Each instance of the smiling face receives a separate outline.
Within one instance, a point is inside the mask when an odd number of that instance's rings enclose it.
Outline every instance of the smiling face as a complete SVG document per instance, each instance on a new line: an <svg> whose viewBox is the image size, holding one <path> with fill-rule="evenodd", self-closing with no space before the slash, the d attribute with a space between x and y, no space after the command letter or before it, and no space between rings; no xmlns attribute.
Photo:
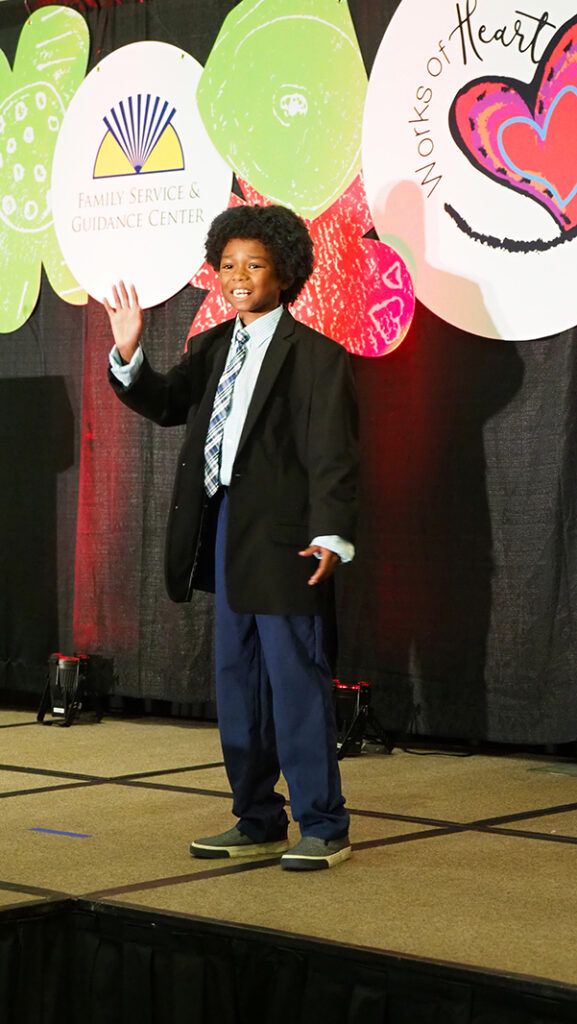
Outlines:
<svg viewBox="0 0 577 1024"><path fill-rule="evenodd" d="M245 325L276 308L280 301L280 293L290 284L280 280L267 247L257 239L234 238L228 241L223 250L220 263L219 275L222 292L225 299L236 309Z"/></svg>

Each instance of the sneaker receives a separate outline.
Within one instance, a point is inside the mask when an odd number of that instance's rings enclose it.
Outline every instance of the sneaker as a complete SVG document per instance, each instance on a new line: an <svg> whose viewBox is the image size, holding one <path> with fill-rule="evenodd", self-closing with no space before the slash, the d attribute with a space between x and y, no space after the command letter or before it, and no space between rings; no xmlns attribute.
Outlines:
<svg viewBox="0 0 577 1024"><path fill-rule="evenodd" d="M280 854L288 849L288 841L286 837L278 840L258 843L240 831L237 827L233 826L232 828L218 835L194 840L190 846L190 853L196 858L217 858Z"/></svg>
<svg viewBox="0 0 577 1024"><path fill-rule="evenodd" d="M280 862L282 868L286 870L316 870L329 868L349 858L352 852L348 833L343 836L329 840L308 836L303 837L290 851L282 856Z"/></svg>

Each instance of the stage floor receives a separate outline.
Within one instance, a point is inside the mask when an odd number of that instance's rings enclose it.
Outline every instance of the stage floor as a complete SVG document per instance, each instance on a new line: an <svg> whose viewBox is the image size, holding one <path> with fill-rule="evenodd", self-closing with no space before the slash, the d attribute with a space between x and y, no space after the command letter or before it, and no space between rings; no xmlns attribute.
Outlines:
<svg viewBox="0 0 577 1024"><path fill-rule="evenodd" d="M190 839L231 827L230 798L216 726L179 720L106 718L98 724L40 726L30 712L0 710L0 774L1 824L0 911L64 895L238 924L494 972L577 985L577 763L527 754L455 756L394 751L391 756L372 752L342 761L344 789L352 816L353 859L333 870L309 873L282 872L276 859L257 858L242 862L194 860L188 853ZM290 837L296 842L299 832L293 823Z"/></svg>

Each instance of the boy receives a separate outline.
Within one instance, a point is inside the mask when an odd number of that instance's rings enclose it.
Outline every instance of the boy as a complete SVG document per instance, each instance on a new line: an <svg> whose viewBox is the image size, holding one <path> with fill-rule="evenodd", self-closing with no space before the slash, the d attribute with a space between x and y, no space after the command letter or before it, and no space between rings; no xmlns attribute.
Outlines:
<svg viewBox="0 0 577 1024"><path fill-rule="evenodd" d="M291 871L331 867L350 856L349 821L341 791L330 675L322 650L321 614L327 582L339 560L352 558L357 468L356 407L347 353L340 346L292 318L285 307L295 299L313 270L313 245L303 220L287 208L251 206L228 209L213 221L206 240L207 261L218 273L223 294L238 316L193 338L182 361L164 376L153 371L138 345L143 318L134 286L129 294L122 282L113 291L115 307L104 300L116 344L111 354L110 381L123 403L163 426L187 424L175 482L166 543L166 585L172 600L189 601L193 588L215 590L215 648L218 721L237 824L226 832L191 842L194 857L231 857L282 853L281 866ZM292 817L300 824L301 841L288 851L286 801L274 790L281 769L289 787ZM319 559L311 574L308 556Z"/></svg>

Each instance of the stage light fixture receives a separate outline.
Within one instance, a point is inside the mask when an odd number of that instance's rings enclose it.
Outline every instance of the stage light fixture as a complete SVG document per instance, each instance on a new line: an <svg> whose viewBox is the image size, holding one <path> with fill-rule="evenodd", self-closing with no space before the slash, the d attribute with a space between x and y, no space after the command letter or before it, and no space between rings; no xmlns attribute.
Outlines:
<svg viewBox="0 0 577 1024"><path fill-rule="evenodd" d="M361 681L353 683L345 683L336 678L333 682L333 690L337 727L338 760L348 756L356 756L361 755L365 741L381 744L385 753L391 754L394 744L393 736L387 732L371 707L371 682Z"/></svg>
<svg viewBox="0 0 577 1024"><path fill-rule="evenodd" d="M95 685L95 672L91 671L93 659L85 655L66 656L60 653L54 653L49 656L47 679L37 715L37 722L49 725L55 722L66 727L70 726L83 710L91 713L93 720L98 721L102 718L102 695ZM47 712L50 712L51 718L45 722Z"/></svg>

